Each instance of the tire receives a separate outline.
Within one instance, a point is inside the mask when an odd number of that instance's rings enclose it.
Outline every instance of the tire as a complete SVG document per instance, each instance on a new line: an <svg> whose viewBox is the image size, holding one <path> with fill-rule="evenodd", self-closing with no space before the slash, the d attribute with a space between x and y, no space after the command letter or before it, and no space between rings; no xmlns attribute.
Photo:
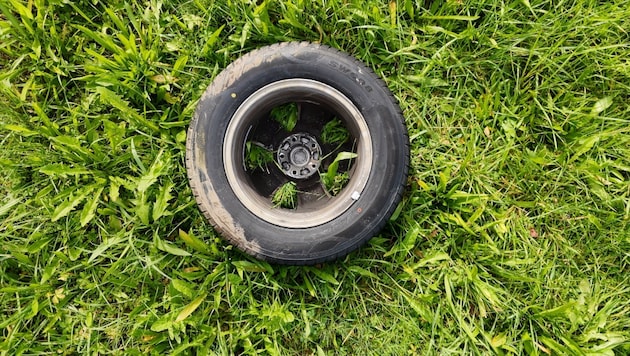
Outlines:
<svg viewBox="0 0 630 356"><path fill-rule="evenodd" d="M200 210L224 238L246 253L269 262L294 265L317 264L342 257L364 244L385 225L400 201L406 180L409 158L409 140L401 110L383 81L361 62L327 46L303 42L292 42L272 45L250 52L234 62L219 74L201 97L188 130L186 164L190 185ZM280 199L280 192L289 192Z"/></svg>

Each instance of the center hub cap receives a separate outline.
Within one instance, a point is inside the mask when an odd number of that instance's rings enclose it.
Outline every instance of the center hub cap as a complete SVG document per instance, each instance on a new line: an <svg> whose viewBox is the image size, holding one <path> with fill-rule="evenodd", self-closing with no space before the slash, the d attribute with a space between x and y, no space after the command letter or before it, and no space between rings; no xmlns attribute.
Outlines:
<svg viewBox="0 0 630 356"><path fill-rule="evenodd" d="M289 136L283 140L277 152L277 160L284 174L290 177L300 179L304 179L309 177L316 173L320 165L321 149L314 137L307 133L298 133Z"/></svg>

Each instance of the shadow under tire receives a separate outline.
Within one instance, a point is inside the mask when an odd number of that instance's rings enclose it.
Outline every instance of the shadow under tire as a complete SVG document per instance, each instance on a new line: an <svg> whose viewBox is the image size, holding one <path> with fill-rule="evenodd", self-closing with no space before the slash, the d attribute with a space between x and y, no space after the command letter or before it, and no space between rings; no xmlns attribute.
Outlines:
<svg viewBox="0 0 630 356"><path fill-rule="evenodd" d="M186 146L186 166L190 185L200 210L224 238L246 253L269 262L297 265L321 263L339 258L360 247L379 231L389 219L400 201L408 173L409 141L401 110L385 83L364 64L346 54L326 46L304 42L289 42L264 47L253 51L234 61L215 78L200 99L188 130Z"/></svg>

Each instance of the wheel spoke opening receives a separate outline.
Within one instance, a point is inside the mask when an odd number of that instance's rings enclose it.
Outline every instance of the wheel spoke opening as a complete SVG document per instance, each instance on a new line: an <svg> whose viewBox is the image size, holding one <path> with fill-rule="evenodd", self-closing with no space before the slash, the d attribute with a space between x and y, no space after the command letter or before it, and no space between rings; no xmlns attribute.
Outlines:
<svg viewBox="0 0 630 356"><path fill-rule="evenodd" d="M342 120L337 117L337 113L329 111L320 104L308 102L291 102L281 104L272 108L267 115L263 115L252 127L247 137L244 161L252 184L260 195L270 199L274 208L295 209L299 206L318 204L339 194L350 180L354 161L357 157L356 148L357 138L352 136Z"/></svg>
<svg viewBox="0 0 630 356"><path fill-rule="evenodd" d="M298 226L318 224L329 220L345 211L362 191L370 172L372 159L371 142L365 121L354 105L342 94L323 84L304 79L284 80L292 84L271 84L252 96L253 103L246 102L235 114L227 128L231 138L224 151L226 173L235 192L244 205L264 219L285 226Z"/></svg>

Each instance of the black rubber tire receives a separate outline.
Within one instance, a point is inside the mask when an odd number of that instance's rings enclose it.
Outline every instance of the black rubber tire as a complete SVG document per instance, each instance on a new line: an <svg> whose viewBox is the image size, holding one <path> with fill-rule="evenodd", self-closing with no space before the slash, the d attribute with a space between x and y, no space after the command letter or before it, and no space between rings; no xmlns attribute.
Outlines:
<svg viewBox="0 0 630 356"><path fill-rule="evenodd" d="M217 76L201 97L190 125L187 138L186 164L190 185L201 211L223 237L244 252L270 262L296 265L315 264L337 259L360 247L379 231L389 219L400 201L408 173L409 153L408 134L400 108L383 81L363 63L344 53L323 45L304 42L289 42L264 47L246 54L231 64ZM236 111L250 95L269 84L290 78L302 78L326 84L346 96L362 114L368 127L373 158L365 187L347 209L333 219L317 226L303 227L287 227L269 223L245 207L237 197L227 178L224 167L224 145L228 126Z"/></svg>

